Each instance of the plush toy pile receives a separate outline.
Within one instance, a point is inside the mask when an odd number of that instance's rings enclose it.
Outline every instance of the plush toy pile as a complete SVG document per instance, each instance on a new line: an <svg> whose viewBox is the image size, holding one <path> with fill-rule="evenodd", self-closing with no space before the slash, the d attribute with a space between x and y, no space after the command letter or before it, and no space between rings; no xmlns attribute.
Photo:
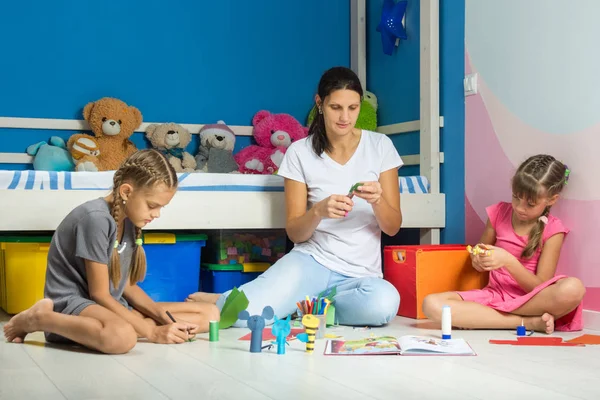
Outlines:
<svg viewBox="0 0 600 400"><path fill-rule="evenodd" d="M278 170L288 147L297 140L307 137L309 130L290 114L260 110L252 118L254 144L249 145L234 154L236 137L232 129L223 121L204 125L199 131L199 145L196 151L188 152L188 148L192 143L192 132L177 123L149 124L145 130L145 136L150 146L162 152L177 172L273 174ZM33 168L37 170L58 171L112 171L117 169L126 158L139 149L131 140L132 135L140 130L143 120L141 110L117 98L105 97L89 103L83 109L83 117L89 126L91 133L76 133L66 141L54 135L50 140L33 144L27 148L27 154L34 157ZM377 127L377 99L373 93L365 91L356 127L375 131ZM313 106L307 120L308 126L313 121L317 109Z"/></svg>

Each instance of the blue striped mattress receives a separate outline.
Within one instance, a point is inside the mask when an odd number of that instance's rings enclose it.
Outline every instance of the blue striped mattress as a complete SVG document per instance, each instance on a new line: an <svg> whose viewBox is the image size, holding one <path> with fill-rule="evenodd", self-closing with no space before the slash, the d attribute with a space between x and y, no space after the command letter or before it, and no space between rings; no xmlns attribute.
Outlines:
<svg viewBox="0 0 600 400"><path fill-rule="evenodd" d="M60 172L27 170L23 171L0 170L0 190L111 190L114 171L98 172ZM275 175L229 174L194 173L179 173L179 190L186 191L239 191L274 192L283 192L283 178ZM429 184L425 176L409 176L407 177L399 177L400 193L427 193L429 189Z"/></svg>

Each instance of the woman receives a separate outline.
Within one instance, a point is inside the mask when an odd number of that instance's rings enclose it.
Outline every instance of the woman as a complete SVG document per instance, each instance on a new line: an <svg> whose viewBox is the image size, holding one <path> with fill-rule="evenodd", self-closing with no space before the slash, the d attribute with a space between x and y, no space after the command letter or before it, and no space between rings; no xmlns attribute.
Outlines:
<svg viewBox="0 0 600 400"><path fill-rule="evenodd" d="M397 170L403 163L390 139L385 135L355 128L363 94L359 79L352 70L342 67L335 67L325 72L320 81L315 99L319 112L310 127L308 137L294 143L288 148L278 172L285 180L285 194L287 210L287 235L295 244L294 248L256 279L240 287L249 300L248 310L251 315L260 313L264 306L270 305L279 319L297 310L296 302L336 287L335 308L340 325L379 326L387 323L396 315L400 300L398 291L388 282L382 279L380 244L381 230L392 237L398 232L402 221ZM230 292L223 294L193 293L188 300L215 302L220 310ZM238 320L234 326L245 327L247 322ZM362 183L356 190L348 192L355 183Z"/></svg>

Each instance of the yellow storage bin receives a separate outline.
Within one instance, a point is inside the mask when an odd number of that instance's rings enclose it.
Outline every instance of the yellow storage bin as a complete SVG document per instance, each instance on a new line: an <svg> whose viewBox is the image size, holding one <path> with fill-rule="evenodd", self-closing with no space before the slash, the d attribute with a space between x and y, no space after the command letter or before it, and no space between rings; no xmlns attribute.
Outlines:
<svg viewBox="0 0 600 400"><path fill-rule="evenodd" d="M44 297L44 287L48 253L51 237L16 237L0 237L0 307L9 314L16 314L28 308Z"/></svg>

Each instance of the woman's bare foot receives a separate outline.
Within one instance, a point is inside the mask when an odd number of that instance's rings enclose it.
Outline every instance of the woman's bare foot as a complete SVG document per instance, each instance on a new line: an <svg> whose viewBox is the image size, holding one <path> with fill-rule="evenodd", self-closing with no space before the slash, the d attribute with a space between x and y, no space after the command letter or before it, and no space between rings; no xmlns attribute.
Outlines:
<svg viewBox="0 0 600 400"><path fill-rule="evenodd" d="M211 293L199 292L195 292L197 293L190 294L186 299L186 301L204 302L213 304L217 304L216 303L220 296L220 294Z"/></svg>
<svg viewBox="0 0 600 400"><path fill-rule="evenodd" d="M554 316L548 313L544 313L541 317L534 317L530 319L529 328L541 333L552 334L554 331Z"/></svg>
<svg viewBox="0 0 600 400"><path fill-rule="evenodd" d="M30 308L14 316L8 323L4 325L4 334L8 342L23 343L25 336L28 334L39 330L39 318L45 313L53 312L53 302L49 299L42 299L35 304Z"/></svg>

